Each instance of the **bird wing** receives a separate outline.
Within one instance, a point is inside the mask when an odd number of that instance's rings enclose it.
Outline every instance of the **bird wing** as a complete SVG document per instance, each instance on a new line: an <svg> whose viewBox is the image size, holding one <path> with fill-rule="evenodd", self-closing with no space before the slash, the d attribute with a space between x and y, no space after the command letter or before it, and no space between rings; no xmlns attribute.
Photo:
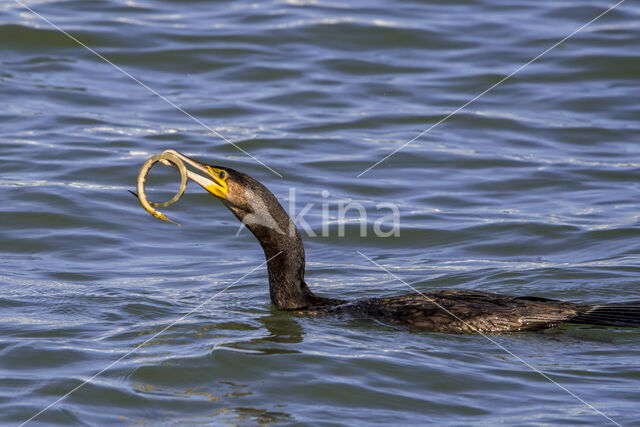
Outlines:
<svg viewBox="0 0 640 427"><path fill-rule="evenodd" d="M534 297L516 297L476 291L447 290L383 298L378 298L363 300L341 306L340 311L353 313L359 317L374 318L389 324L409 327L413 329L451 333L483 333L510 332L539 329L553 326L577 316L579 309L579 305L553 300Z"/></svg>

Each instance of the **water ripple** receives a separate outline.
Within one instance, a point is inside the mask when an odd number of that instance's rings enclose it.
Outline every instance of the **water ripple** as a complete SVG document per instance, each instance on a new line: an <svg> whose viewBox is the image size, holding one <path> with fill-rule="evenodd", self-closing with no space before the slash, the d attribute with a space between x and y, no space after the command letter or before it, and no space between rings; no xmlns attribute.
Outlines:
<svg viewBox="0 0 640 427"><path fill-rule="evenodd" d="M207 1L28 1L33 8L284 176L279 178L11 0L0 4L2 125L0 233L1 271L0 422L18 424L130 351L140 349L37 418L35 422L67 424L324 424L480 425L601 424L604 419L481 337L419 334L365 321L293 316L270 307L265 270L256 271L159 336L154 335L261 263L264 255L254 239L221 204L193 187L171 213L185 225L179 228L153 221L125 190L134 189L139 166L150 155L171 147L202 160L239 169L264 182L291 212L311 205L306 219L316 236L305 235L308 284L320 294L354 298L405 293L408 287L361 259L360 250L418 289L467 288L589 302L638 300L638 144L638 7L628 1L362 176L355 176L594 17L608 5L592 0L576 5L527 1L518 3L454 1L429 5L413 1L340 3L297 0L217 5ZM638 330L574 326L538 333L497 336L496 340L623 425L637 424ZM360 218L337 216L340 204L359 203L366 209L365 229L372 231L380 202L394 203L400 211L400 237L362 236ZM170 178L159 173L157 192L165 191Z"/></svg>

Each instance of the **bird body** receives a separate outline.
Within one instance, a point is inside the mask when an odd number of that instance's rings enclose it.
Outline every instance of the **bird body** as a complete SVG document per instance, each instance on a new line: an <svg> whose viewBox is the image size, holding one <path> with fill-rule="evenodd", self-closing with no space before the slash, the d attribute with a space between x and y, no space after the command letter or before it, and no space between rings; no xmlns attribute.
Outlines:
<svg viewBox="0 0 640 427"><path fill-rule="evenodd" d="M316 296L305 283L305 256L303 242L295 225L275 196L261 183L241 172L228 168L200 163L174 150L167 150L158 156L154 156L155 161L166 160L188 177L219 199L254 235L262 247L266 258L271 302L279 308L299 314L345 316L378 320L388 324L417 330L450 333L497 333L527 331L549 328L566 323L585 323L597 325L630 326L640 327L640 301L599 305L586 305L530 296L518 297L471 290L443 290L389 297L347 301ZM147 200L144 194L144 179L150 166L144 167L138 179L139 199L144 208L153 215L162 219ZM187 163L203 175L185 170L179 162Z"/></svg>
<svg viewBox="0 0 640 427"><path fill-rule="evenodd" d="M317 306L295 311L300 314L346 316L355 318L372 319L388 324L422 331L465 334L474 333L497 333L527 331L551 328L566 323L586 323L588 312L592 323L604 324L606 317L596 312L602 307L584 305L537 297L518 297L472 290L456 290L430 291L390 297L365 299ZM609 305L607 310L621 314L624 310L628 316L640 319L640 303L635 308L626 304L622 306ZM624 322L622 318L618 318L618 322L609 324L622 326ZM640 325L635 323L627 326Z"/></svg>

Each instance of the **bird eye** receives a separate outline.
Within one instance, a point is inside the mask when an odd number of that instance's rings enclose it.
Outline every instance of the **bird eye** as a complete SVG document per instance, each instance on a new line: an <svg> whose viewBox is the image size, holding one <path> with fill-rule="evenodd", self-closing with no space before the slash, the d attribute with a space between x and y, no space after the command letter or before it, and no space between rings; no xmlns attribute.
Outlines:
<svg viewBox="0 0 640 427"><path fill-rule="evenodd" d="M220 171L219 174L219 178L224 180L225 179L227 175L225 171Z"/></svg>

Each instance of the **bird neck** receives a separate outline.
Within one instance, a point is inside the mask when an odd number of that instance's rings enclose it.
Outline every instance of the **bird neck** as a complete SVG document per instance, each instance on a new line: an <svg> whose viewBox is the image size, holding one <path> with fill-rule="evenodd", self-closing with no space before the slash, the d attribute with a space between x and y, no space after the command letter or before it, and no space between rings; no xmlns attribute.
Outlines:
<svg viewBox="0 0 640 427"><path fill-rule="evenodd" d="M296 226L274 196L269 193L265 198L262 208L250 214L236 211L233 207L229 207L243 223L256 237L263 249L267 263L271 301L280 309L293 310L310 306L322 299L315 296L308 288L304 281L305 265L305 256L303 243Z"/></svg>
<svg viewBox="0 0 640 427"><path fill-rule="evenodd" d="M293 232L290 236L287 229L286 235L271 229L267 236L261 232L265 230L251 230L258 239L264 251L267 265L271 301L279 308L292 310L309 306L312 302L312 294L304 282L305 264L305 256L303 244L298 232L293 224Z"/></svg>

